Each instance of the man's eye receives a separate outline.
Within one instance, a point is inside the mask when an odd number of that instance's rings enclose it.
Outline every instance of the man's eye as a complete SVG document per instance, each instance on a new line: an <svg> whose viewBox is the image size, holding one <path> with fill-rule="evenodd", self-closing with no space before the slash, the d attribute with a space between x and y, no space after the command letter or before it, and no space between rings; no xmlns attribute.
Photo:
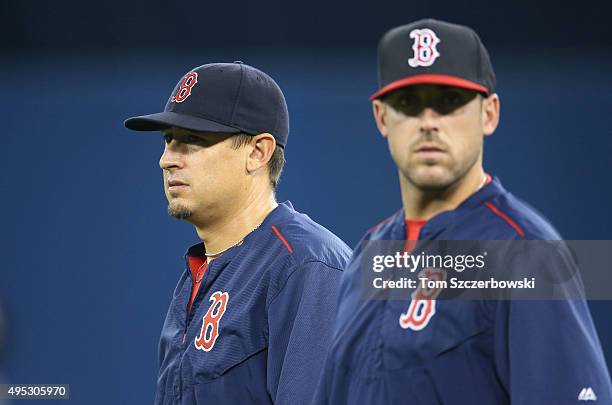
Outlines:
<svg viewBox="0 0 612 405"><path fill-rule="evenodd" d="M444 93L442 97L442 101L443 105L448 106L458 106L462 104L463 102L463 97L458 92L450 91L445 93Z"/></svg>
<svg viewBox="0 0 612 405"><path fill-rule="evenodd" d="M408 107L416 105L419 103L418 97L417 97L413 94L404 94L399 97L398 102L399 106L404 107Z"/></svg>
<svg viewBox="0 0 612 405"><path fill-rule="evenodd" d="M441 114L449 114L458 109L462 107L471 101L478 94L475 92L449 90L443 92L434 98L434 109Z"/></svg>
<svg viewBox="0 0 612 405"><path fill-rule="evenodd" d="M171 143L172 139L173 141L173 136L168 134L164 134L163 137L165 143L167 144Z"/></svg>
<svg viewBox="0 0 612 405"><path fill-rule="evenodd" d="M194 135L187 135L186 139L185 139L187 143L200 143L203 141L202 138L199 137Z"/></svg>
<svg viewBox="0 0 612 405"><path fill-rule="evenodd" d="M389 99L389 104L396 110L408 116L417 116L423 108L423 100L417 95L410 92L406 92L395 95Z"/></svg>

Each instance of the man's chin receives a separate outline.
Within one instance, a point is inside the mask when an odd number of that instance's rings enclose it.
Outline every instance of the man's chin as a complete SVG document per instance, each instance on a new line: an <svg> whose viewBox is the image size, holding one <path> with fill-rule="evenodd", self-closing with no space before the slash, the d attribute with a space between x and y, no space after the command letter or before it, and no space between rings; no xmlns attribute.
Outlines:
<svg viewBox="0 0 612 405"><path fill-rule="evenodd" d="M410 182L420 189L430 191L443 190L454 184L455 180L452 175L445 170L440 170L440 168L424 168L426 169L416 171L408 174L406 177Z"/></svg>
<svg viewBox="0 0 612 405"><path fill-rule="evenodd" d="M168 206L167 210L169 215L177 219L184 220L189 219L192 215L192 211L186 206L175 202L171 202Z"/></svg>

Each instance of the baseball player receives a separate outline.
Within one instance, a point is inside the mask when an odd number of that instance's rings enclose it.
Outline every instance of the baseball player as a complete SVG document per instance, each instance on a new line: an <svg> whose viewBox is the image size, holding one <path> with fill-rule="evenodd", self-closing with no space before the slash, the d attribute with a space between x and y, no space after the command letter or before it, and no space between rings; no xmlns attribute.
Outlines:
<svg viewBox="0 0 612 405"><path fill-rule="evenodd" d="M274 80L261 71L240 62L205 64L186 73L175 87L163 112L126 119L125 127L139 131L162 131L166 147L160 160L169 214L193 224L202 243L190 247L185 255L185 266L174 292L161 335L159 350L160 369L157 383L156 404L306 404L311 402L329 344L340 275L350 256L350 250L340 239L305 215L296 211L290 202L276 203L274 193L284 162L284 151L288 135L288 113L283 93Z"/></svg>
<svg viewBox="0 0 612 405"><path fill-rule="evenodd" d="M338 309L332 344L314 404L453 404L612 404L610 379L597 335L586 303L583 299L563 300L435 300L428 290L417 287L404 300L364 300L360 266L364 250L360 242L341 280ZM483 171L483 139L495 131L500 117L500 98L495 92L495 76L487 51L476 33L468 27L428 19L391 29L379 42L379 89L371 96L374 118L381 134L386 140L398 170L403 208L366 232L362 242L398 240L414 241L491 240L512 241L535 240L560 240L559 234L543 217L504 189L499 179ZM564 271L561 253L552 252L546 259L553 271Z"/></svg>

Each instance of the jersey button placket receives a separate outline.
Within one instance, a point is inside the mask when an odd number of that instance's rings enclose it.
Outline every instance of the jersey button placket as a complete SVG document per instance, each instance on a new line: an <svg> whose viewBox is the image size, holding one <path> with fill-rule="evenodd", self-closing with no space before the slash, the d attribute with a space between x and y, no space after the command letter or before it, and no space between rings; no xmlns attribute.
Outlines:
<svg viewBox="0 0 612 405"><path fill-rule="evenodd" d="M175 385L175 394L178 388L177 398L180 398L180 391L182 390L183 374L183 363L189 349L192 339L187 338L189 327L194 320L201 300L200 297L205 294L209 287L207 282L210 274L213 269L214 263L211 263L205 273L193 303L190 310L194 313L192 317L189 312L186 314L185 327L182 340L182 355L180 356L180 360L177 371L177 385ZM192 284L194 281L192 277Z"/></svg>
<svg viewBox="0 0 612 405"><path fill-rule="evenodd" d="M189 340L187 338L189 327L194 320L199 306L201 302L201 297L208 289L207 283L209 275L214 268L214 262L211 262L208 267L201 282L197 293L192 304L190 312L186 312L185 326L184 328L182 340L182 348L185 352L188 347ZM191 276L192 283L195 282ZM193 311L193 316L190 315Z"/></svg>

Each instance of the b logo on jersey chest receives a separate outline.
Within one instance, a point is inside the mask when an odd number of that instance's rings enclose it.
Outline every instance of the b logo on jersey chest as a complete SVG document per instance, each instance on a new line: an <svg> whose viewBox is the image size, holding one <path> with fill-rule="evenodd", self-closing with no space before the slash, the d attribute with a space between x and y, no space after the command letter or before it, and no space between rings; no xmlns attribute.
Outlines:
<svg viewBox="0 0 612 405"><path fill-rule="evenodd" d="M436 303L435 299L440 293L442 289L436 288L429 289L423 288L420 283L419 286L411 295L412 299L408 310L400 315L399 322L400 326L404 329L411 329L415 331L419 331L425 328L435 313ZM419 273L418 278L426 278L429 280L441 281L446 279L446 275L445 271L428 268L423 270Z"/></svg>
<svg viewBox="0 0 612 405"><path fill-rule="evenodd" d="M222 317L226 310L227 304L229 300L229 294L226 292L215 291L211 296L209 300L212 302L209 308L203 318L202 325L199 335L195 338L194 343L196 349L208 352L208 351L212 350L219 335L219 324Z"/></svg>

